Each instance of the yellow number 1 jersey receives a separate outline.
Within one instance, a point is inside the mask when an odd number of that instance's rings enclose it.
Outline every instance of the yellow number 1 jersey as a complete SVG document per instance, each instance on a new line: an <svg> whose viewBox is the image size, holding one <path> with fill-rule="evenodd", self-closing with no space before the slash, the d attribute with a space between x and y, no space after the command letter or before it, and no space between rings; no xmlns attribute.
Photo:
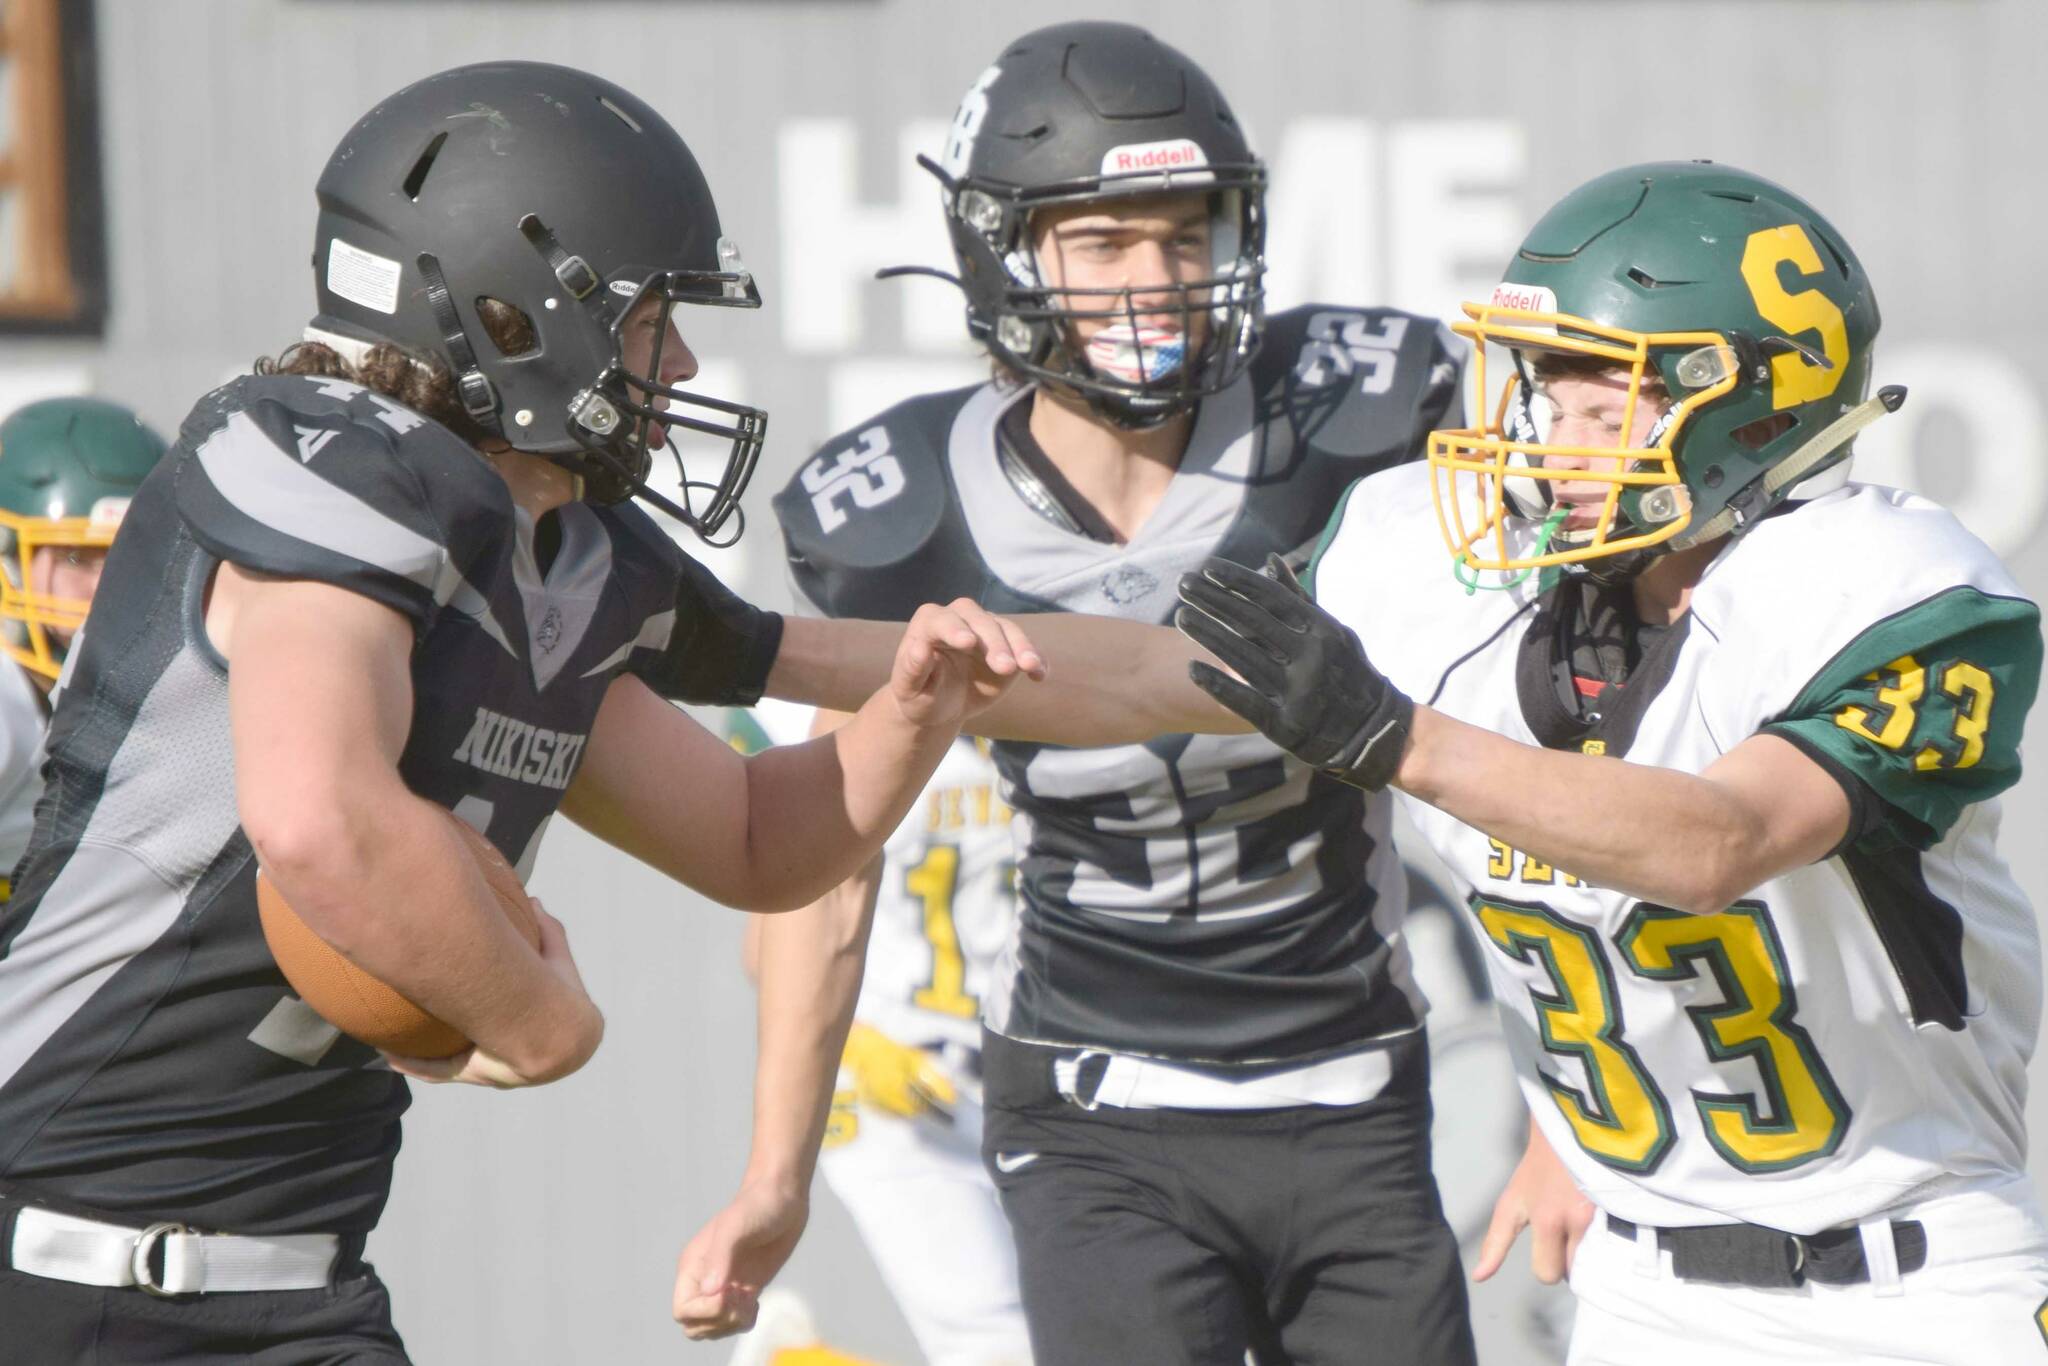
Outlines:
<svg viewBox="0 0 2048 1366"><path fill-rule="evenodd" d="M956 1044L979 1050L981 1003L993 967L1012 936L1016 920L1012 811L1001 799L997 770L983 745L964 736L949 749L920 798L886 842L857 1016L900 1043L922 1047ZM747 713L727 713L727 738L742 751L803 741L810 733L812 709L769 700Z"/></svg>
<svg viewBox="0 0 2048 1366"><path fill-rule="evenodd" d="M1695 773L1760 732L1785 738L1841 781L1853 808L1850 837L1828 858L1761 885L1719 914L1688 914L1595 886L1417 802L1416 823L1468 893L1530 1108L1580 1184L1608 1212L1646 1226L1749 1222L1803 1234L1859 1220L1908 1199L2012 1180L2024 1170L2024 1085L2040 1009L2039 945L2032 910L1995 851L2000 793L2019 776L2018 739L2039 680L2039 613L1991 553L1940 507L1906 493L1855 484L1773 514L1722 551L1694 592L1688 617L1651 639L1625 683L1591 718L1557 698L1575 682L1557 656L1558 614L1585 582L1533 577L1504 591L1467 594L1445 564L1424 470L1402 468L1364 481L1339 511L1312 574L1319 602L1358 633L1372 661L1419 702L1514 739ZM1614 842L1663 841L1683 856L1689 832L1634 825L1612 831Z"/></svg>

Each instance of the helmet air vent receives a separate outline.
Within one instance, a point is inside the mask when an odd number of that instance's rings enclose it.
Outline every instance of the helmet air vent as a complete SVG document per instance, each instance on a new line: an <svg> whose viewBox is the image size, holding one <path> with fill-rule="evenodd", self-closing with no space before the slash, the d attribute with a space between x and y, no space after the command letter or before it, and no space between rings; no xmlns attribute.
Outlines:
<svg viewBox="0 0 2048 1366"><path fill-rule="evenodd" d="M1841 274L1845 279L1851 276L1852 272L1843 249L1826 233L1815 231L1812 235L1818 239Z"/></svg>
<svg viewBox="0 0 2048 1366"><path fill-rule="evenodd" d="M1692 283L1688 281L1668 281L1656 279L1637 267L1630 267L1626 272L1627 277L1642 288L1654 290Z"/></svg>
<svg viewBox="0 0 2048 1366"><path fill-rule="evenodd" d="M621 107L607 97L600 95L597 100L600 104L636 133L644 132L642 125Z"/></svg>
<svg viewBox="0 0 2048 1366"><path fill-rule="evenodd" d="M409 199L416 202L433 165L448 137L448 133L443 131L435 134L414 164L403 182L402 188Z"/></svg>
<svg viewBox="0 0 2048 1366"><path fill-rule="evenodd" d="M512 304L490 296L480 296L475 301L475 307L485 334L502 357L514 358L539 351L538 334L529 315Z"/></svg>

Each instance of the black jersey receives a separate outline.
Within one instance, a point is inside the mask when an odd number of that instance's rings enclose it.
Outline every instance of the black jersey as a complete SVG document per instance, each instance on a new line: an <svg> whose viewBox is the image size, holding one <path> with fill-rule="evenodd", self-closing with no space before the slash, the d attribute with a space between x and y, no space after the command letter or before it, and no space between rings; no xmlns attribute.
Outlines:
<svg viewBox="0 0 2048 1366"><path fill-rule="evenodd" d="M602 696L619 672L650 667L674 620L680 552L638 509L571 504L559 510L561 546L545 574L535 561L531 526L482 457L444 427L378 395L339 381L280 376L239 378L200 402L172 452L136 494L50 727L47 791L13 899L0 914L0 1182L141 1222L165 1218L235 1232L357 1231L373 1226L386 1197L408 1087L366 1047L341 1037L291 994L263 940L254 903L255 860L238 822L224 665L204 633L203 596L217 562L338 585L396 609L413 625L413 716L400 770L408 786L478 826L510 860L525 866L576 770Z"/></svg>
<svg viewBox="0 0 2048 1366"><path fill-rule="evenodd" d="M1389 805L1311 771L1258 736L1171 736L1138 745L1083 750L1002 741L994 749L1020 829L1021 930L987 997L988 1024L1011 1038L1254 1066L1337 1051L1420 1022L1396 928L1404 897L1401 868L1388 840ZM1044 493L1006 473L999 426L1031 389L993 384L910 400L826 446L776 498L797 594L824 615L905 620L921 603L967 596L996 611L1073 610L1162 624L1172 617L1178 576L1215 554L1256 566L1271 552L1294 554L1315 540L1352 481L1420 454L1422 438L1459 399L1457 344L1432 321L1390 310L1305 307L1272 318L1262 352L1244 378L1202 404L1174 480L1147 522L1127 544L1107 543L1041 511Z"/></svg>

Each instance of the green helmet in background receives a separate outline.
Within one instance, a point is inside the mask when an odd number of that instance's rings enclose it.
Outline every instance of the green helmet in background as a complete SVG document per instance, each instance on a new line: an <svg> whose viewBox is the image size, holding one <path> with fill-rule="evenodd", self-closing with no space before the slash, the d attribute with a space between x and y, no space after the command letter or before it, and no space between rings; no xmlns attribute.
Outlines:
<svg viewBox="0 0 2048 1366"><path fill-rule="evenodd" d="M165 452L165 441L123 406L97 399L66 397L30 403L0 422L0 577L0 620L6 623L0 647L25 667L54 680L62 667L64 645L83 622L90 599L56 596L37 587L37 551L100 552L110 546L132 495Z"/></svg>
<svg viewBox="0 0 2048 1366"><path fill-rule="evenodd" d="M1903 389L1867 398L1879 312L1869 280L1841 235L1807 203L1766 179L1705 161L1632 166L1595 179L1566 196L1530 231L1488 304L1468 304L1455 330L1479 343L1475 364L1484 402L1487 345L1507 350L1514 369L1480 427L1431 434L1429 454L1438 516L1455 556L1472 569L1524 569L1697 545L1748 527L1811 475L1846 461L1855 432L1902 401ZM1643 395L1670 406L1640 445L1627 444L1632 421L1605 447L1551 445L1542 405L1530 402L1532 374L1548 366L1609 368L1628 377L1628 416ZM1567 534L1536 528L1553 510L1552 485L1561 481L1608 486L1596 524Z"/></svg>

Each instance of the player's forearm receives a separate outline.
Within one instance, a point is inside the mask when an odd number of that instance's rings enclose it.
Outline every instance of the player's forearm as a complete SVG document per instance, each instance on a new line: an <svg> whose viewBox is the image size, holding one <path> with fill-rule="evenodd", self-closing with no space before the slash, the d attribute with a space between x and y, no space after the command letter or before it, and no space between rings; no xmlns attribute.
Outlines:
<svg viewBox="0 0 2048 1366"><path fill-rule="evenodd" d="M828 1114L839 1065L861 982L872 906L871 887L862 874L798 911L759 919L758 1031L753 1134L745 1180L797 1192L808 1191Z"/></svg>
<svg viewBox="0 0 2048 1366"><path fill-rule="evenodd" d="M1187 663L1208 654L1172 629L1080 614L1044 613L1017 618L1047 665L1047 678L1014 688L968 724L969 731L990 737L1079 746L1142 742L1157 735L1182 732L1239 733L1249 728L1188 681ZM793 618L786 623L780 651L766 686L768 696L847 711L887 682L902 628L882 622Z"/></svg>
<svg viewBox="0 0 2048 1366"><path fill-rule="evenodd" d="M319 816L254 818L250 834L267 875L306 924L351 961L524 1074L539 1077L554 1074L566 1058L587 1054L581 1043L602 1026L590 1001L567 988L508 922L442 809L406 791L395 779L387 788L331 795Z"/></svg>
<svg viewBox="0 0 2048 1366"><path fill-rule="evenodd" d="M846 712L855 712L888 681L904 627L894 623L792 616L786 617L778 650L764 689L765 696Z"/></svg>
<svg viewBox="0 0 2048 1366"><path fill-rule="evenodd" d="M1585 881L1663 905L1699 913L1717 912L1768 878L1793 866L1778 847L1750 804L1707 777L1600 756L1549 750L1512 740L1419 706L1394 785L1521 852Z"/></svg>
<svg viewBox="0 0 2048 1366"><path fill-rule="evenodd" d="M1172 733L1242 733L1249 725L1217 704L1189 680L1189 661L1214 658L1174 629L1085 614L1047 613L1016 617L1048 665L1046 680L1015 688L968 724L969 731L993 738L1037 741L1078 747L1136 743Z"/></svg>
<svg viewBox="0 0 2048 1366"><path fill-rule="evenodd" d="M886 691L877 691L839 730L804 745L774 748L748 760L748 820L744 899L720 898L750 910L785 911L817 901L864 866L906 814L958 733L952 729L911 724Z"/></svg>

